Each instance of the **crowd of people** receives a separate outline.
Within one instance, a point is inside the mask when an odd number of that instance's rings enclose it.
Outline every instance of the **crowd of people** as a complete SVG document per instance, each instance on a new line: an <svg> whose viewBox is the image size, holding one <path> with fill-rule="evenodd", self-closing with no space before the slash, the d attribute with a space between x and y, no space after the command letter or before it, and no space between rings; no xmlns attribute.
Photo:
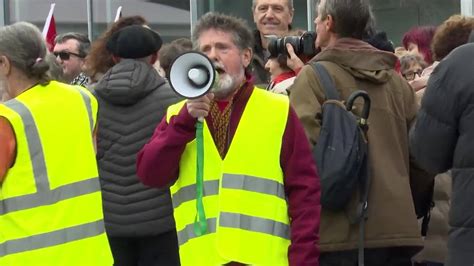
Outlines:
<svg viewBox="0 0 474 266"><path fill-rule="evenodd" d="M316 3L315 33L293 28L294 0L253 0L251 9L256 27L254 31L243 19L215 12L201 16L192 30L192 39L182 38L166 43L142 16L121 17L92 43L84 34L73 32L58 35L50 52L36 25L25 22L0 27L0 265L115 265L122 266L144 265L263 265L310 265L333 266L378 265L469 266L474 264L474 208L470 205L474 195L472 147L474 108L474 74L474 17L453 15L441 24L414 27L404 34L401 47L395 47L385 32L379 30L367 0L321 0ZM324 132L322 114L328 101L326 77L314 70L316 65L326 70L341 99L346 100L355 90L364 90L371 100L368 130L364 136L368 144L367 172L370 177L366 221L356 224L352 218L358 202L358 189L342 211L322 207L320 171L313 155ZM211 60L218 75L211 91L197 98L183 99L170 84L170 70L176 57L190 51L199 51ZM365 104L357 99L350 111L357 117L361 116ZM196 127L202 127L202 139L196 135Z"/></svg>

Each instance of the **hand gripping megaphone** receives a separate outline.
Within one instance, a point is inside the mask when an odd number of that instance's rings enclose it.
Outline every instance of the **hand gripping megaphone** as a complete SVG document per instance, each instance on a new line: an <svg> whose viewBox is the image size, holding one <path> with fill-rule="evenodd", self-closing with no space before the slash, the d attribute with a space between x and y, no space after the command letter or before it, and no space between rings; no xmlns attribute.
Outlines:
<svg viewBox="0 0 474 266"><path fill-rule="evenodd" d="M205 55L199 52L192 51L184 53L176 58L171 65L168 80L173 90L178 94L189 99L199 98L209 92L213 86L217 77L217 73L211 60ZM196 159L196 213L194 227L194 232L198 237L207 233L207 223L203 203L203 186L204 164L203 123L205 118L199 117L196 122L196 148L197 152Z"/></svg>
<svg viewBox="0 0 474 266"><path fill-rule="evenodd" d="M206 94L213 86L216 79L217 73L211 60L205 55L199 52L191 51L182 54L174 60L170 68L170 73L168 79L173 90L178 94L186 98L191 99L198 98Z"/></svg>

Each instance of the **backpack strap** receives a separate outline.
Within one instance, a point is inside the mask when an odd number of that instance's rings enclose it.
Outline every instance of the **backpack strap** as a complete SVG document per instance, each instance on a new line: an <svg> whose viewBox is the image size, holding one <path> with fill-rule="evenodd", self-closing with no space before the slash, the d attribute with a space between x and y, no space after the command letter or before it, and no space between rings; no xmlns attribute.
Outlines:
<svg viewBox="0 0 474 266"><path fill-rule="evenodd" d="M357 209L357 214L354 222L359 222L358 256L358 266L364 266L365 258L364 254L365 244L365 226L367 217L368 203L368 197L371 180L370 179L368 165L368 158L364 158L363 168L359 182L359 203ZM325 67L321 63L312 61L310 64L314 70L319 76L327 99L340 100L340 96L338 92L335 87L335 85ZM351 76L354 81L354 84L358 85L357 84L354 77Z"/></svg>
<svg viewBox="0 0 474 266"><path fill-rule="evenodd" d="M310 64L313 68L316 73L318 73L321 79L322 86L324 91L327 98L328 99L336 100L340 100L340 97L338 92L335 87L334 83L325 67L320 63L316 62L311 62Z"/></svg>
<svg viewBox="0 0 474 266"><path fill-rule="evenodd" d="M358 266L364 266L365 262L364 258L365 238L366 221L368 217L368 198L371 181L368 165L368 156L364 160L363 167L361 175L361 180L359 186L359 201L358 210L359 228L358 251Z"/></svg>

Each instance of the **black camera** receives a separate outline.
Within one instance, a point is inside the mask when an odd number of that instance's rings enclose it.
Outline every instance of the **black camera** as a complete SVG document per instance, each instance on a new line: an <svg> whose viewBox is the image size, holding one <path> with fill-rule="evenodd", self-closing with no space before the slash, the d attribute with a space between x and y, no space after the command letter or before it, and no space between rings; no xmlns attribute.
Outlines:
<svg viewBox="0 0 474 266"><path fill-rule="evenodd" d="M276 57L280 54L287 54L286 44L288 43L292 45L296 55L314 56L317 52L315 45L316 33L312 31L307 31L301 36L288 36L280 38L271 38L268 43L268 50L270 54L270 57Z"/></svg>

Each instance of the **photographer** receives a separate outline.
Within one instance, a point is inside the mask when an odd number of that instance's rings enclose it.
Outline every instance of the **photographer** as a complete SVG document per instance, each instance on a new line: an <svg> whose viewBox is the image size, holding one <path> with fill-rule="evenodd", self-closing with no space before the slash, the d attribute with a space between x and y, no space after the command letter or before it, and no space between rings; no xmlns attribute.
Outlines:
<svg viewBox="0 0 474 266"><path fill-rule="evenodd" d="M294 12L293 4L293 0L252 0L252 12L254 21L257 29L254 32L255 43L253 49L254 52L251 64L251 70L255 85L264 87L268 84L270 77L268 71L265 70L265 65L268 59L268 39L266 36L274 35L280 37L288 34L290 30Z"/></svg>
<svg viewBox="0 0 474 266"><path fill-rule="evenodd" d="M290 87L293 83L297 73L306 62L318 53L318 49L314 48L314 43L316 36L314 32L305 32L302 30L292 31L288 36L277 39L270 40L269 46L270 56L265 66L266 70L270 72L271 76L271 81L266 89L272 92L288 95ZM297 48L298 56L295 52L293 45ZM289 56L289 52L291 49L291 56Z"/></svg>

